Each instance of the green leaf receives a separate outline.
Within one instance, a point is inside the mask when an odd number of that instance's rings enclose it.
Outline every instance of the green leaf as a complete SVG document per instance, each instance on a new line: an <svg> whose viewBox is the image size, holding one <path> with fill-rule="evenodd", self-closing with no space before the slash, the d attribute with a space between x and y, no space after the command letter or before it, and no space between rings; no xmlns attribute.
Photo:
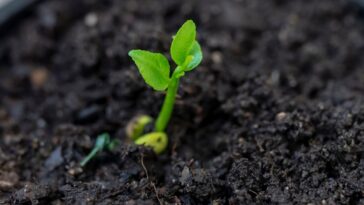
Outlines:
<svg viewBox="0 0 364 205"><path fill-rule="evenodd" d="M189 54L189 52L195 41L196 35L196 27L195 23L191 20L187 20L181 27L173 39L172 44L170 50L172 59L173 59L176 64L180 66L184 63L186 58Z"/></svg>
<svg viewBox="0 0 364 205"><path fill-rule="evenodd" d="M190 71L197 67L201 62L203 57L202 51L200 46L198 42L196 41L195 41L192 46L189 52L189 56L190 56L194 57L192 59L186 67L185 71Z"/></svg>
<svg viewBox="0 0 364 205"><path fill-rule="evenodd" d="M142 76L146 83L156 90L160 91L165 90L168 86L170 79L169 74L170 76L170 66L168 61L166 57L161 54L142 50L133 50L128 53L133 60L137 66Z"/></svg>
<svg viewBox="0 0 364 205"><path fill-rule="evenodd" d="M96 148L100 150L103 150L106 146L106 145L110 143L110 135L108 133L104 133L100 135L99 135L96 140L95 145Z"/></svg>

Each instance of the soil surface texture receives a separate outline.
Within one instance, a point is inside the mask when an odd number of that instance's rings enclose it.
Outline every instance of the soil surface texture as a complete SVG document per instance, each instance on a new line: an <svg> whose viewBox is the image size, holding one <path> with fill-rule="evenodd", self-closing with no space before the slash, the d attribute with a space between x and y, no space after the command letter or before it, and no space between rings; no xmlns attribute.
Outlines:
<svg viewBox="0 0 364 205"><path fill-rule="evenodd" d="M184 0L103 0L49 0L33 6L24 17L13 22L1 33L0 42L0 204L34 204L47 205L98 204L102 205L115 204L141 205L146 204L209 204L213 205L264 204L364 204L364 21L362 12L346 0ZM145 84L127 53L131 49L137 48L168 53L171 37L185 20L192 18L198 26L198 37L204 53L203 64L182 79L172 119L167 130L170 140L167 151L158 157L149 150L130 144L125 133L126 124L138 114L158 115L165 93L154 91ZM97 135L108 131L111 136L123 142L114 151L101 153L85 167L80 168L78 164L91 150Z"/></svg>

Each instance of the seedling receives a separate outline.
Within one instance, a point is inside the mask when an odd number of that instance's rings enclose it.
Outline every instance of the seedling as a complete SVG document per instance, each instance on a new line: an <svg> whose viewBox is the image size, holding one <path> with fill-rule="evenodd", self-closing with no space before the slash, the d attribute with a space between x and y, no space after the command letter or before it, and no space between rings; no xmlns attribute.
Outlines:
<svg viewBox="0 0 364 205"><path fill-rule="evenodd" d="M192 20L188 20L183 24L174 37L170 49L171 58L177 66L170 76L170 65L167 58L163 54L142 50L130 50L129 55L135 63L141 75L146 83L154 89L158 91L167 91L161 110L155 122L154 128L154 132L144 135L139 131L144 129L147 124L140 123L139 126L134 127L136 132L129 134L136 144L148 146L152 148L158 154L164 151L168 143L167 135L164 133L169 121L171 117L178 88L180 78L184 76L186 72L193 70L201 63L203 57L200 45L196 40L196 28L195 24Z"/></svg>
<svg viewBox="0 0 364 205"><path fill-rule="evenodd" d="M116 140L111 140L109 134L107 133L103 133L97 137L94 147L91 151L80 163L80 164L82 167L84 166L93 158L100 152L106 149L107 150L112 151L118 143Z"/></svg>

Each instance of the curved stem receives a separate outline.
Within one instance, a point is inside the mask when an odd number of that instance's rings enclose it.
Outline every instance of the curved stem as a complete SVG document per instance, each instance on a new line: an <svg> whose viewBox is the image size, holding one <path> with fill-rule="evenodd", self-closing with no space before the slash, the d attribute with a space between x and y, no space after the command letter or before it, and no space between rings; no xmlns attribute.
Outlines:
<svg viewBox="0 0 364 205"><path fill-rule="evenodd" d="M94 148L93 149L80 163L81 168L82 167L86 165L95 155L96 157L96 155L100 150L100 148L96 147Z"/></svg>

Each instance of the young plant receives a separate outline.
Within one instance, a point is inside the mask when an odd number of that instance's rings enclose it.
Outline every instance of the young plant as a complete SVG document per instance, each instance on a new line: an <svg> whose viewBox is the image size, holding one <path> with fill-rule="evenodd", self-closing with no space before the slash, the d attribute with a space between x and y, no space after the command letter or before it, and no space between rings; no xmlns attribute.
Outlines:
<svg viewBox="0 0 364 205"><path fill-rule="evenodd" d="M107 133L103 133L97 137L94 147L88 155L80 162L80 166L82 167L86 165L89 161L97 155L97 154L106 149L110 151L112 151L118 143L117 140L111 140L109 134Z"/></svg>
<svg viewBox="0 0 364 205"><path fill-rule="evenodd" d="M180 78L184 76L186 72L193 70L201 63L203 57L200 45L199 44L196 39L196 24L191 20L187 20L181 27L173 38L170 50L171 57L177 66L170 76L170 65L167 58L163 54L142 50L130 50L129 55L135 63L141 75L146 83L154 89L158 91L163 91L167 90L167 93L163 103L162 108L155 122L154 128L154 132L141 136L140 132L131 136L136 144L148 146L152 148L158 154L164 151L167 145L168 141L167 135L164 133L169 121L171 117L177 92ZM141 125L137 130L143 130L145 125Z"/></svg>

